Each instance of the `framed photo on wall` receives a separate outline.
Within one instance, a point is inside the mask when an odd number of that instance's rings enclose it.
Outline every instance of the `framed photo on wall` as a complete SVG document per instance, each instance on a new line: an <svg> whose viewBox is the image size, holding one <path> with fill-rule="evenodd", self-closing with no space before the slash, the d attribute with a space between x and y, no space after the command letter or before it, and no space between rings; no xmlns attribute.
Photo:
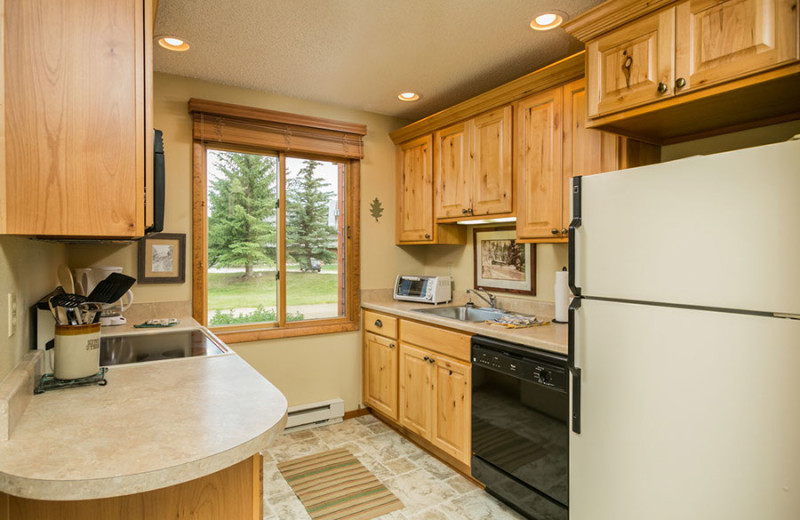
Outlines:
<svg viewBox="0 0 800 520"><path fill-rule="evenodd" d="M175 234L161 233L143 238L139 241L138 252L138 275L137 282L141 284L164 283L185 283L185 264L186 234Z"/></svg>
<svg viewBox="0 0 800 520"><path fill-rule="evenodd" d="M516 240L515 227L501 227L499 228L475 228L473 232L475 256L474 267L474 288L495 292L503 292L530 295L535 295L535 249L529 244L519 244Z"/></svg>

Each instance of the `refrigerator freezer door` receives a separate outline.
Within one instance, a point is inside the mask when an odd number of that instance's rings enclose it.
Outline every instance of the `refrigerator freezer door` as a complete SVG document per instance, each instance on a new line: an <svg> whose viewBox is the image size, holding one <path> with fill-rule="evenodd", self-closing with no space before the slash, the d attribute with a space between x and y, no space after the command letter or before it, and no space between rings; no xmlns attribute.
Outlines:
<svg viewBox="0 0 800 520"><path fill-rule="evenodd" d="M576 230L576 282L586 296L800 315L800 140L708 156L701 156L634 169L582 178L582 226Z"/></svg>
<svg viewBox="0 0 800 520"><path fill-rule="evenodd" d="M582 434L570 434L570 520L750 520L754 519L797 520L800 510L800 321L756 316L588 300L576 312L576 363L582 370Z"/></svg>

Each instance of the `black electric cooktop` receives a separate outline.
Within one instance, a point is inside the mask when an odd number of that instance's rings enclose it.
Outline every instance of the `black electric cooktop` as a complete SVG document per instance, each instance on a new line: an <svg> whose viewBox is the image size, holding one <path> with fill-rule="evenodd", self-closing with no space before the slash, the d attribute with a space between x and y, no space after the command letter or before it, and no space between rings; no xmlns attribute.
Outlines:
<svg viewBox="0 0 800 520"><path fill-rule="evenodd" d="M139 333L115 336L101 336L100 353L100 366L106 366L188 357L224 354L228 350L199 329L183 329L174 331Z"/></svg>

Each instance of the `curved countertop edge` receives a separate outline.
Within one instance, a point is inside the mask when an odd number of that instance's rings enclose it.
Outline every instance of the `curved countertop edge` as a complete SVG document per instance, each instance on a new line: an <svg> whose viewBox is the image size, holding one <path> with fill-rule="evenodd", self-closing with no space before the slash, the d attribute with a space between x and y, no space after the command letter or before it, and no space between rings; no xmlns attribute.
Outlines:
<svg viewBox="0 0 800 520"><path fill-rule="evenodd" d="M146 492L169 487L191 481L220 471L243 461L268 447L283 430L288 418L288 409L279 422L256 438L230 449L192 462L160 470L118 477L77 481L63 481L31 479L0 473L0 491L18 497L38 500L63 501L88 500L116 497Z"/></svg>
<svg viewBox="0 0 800 520"><path fill-rule="evenodd" d="M567 355L567 325L552 323L543 326L513 329L507 329L478 322L463 322L430 314L416 312L412 310L431 306L420 303L392 301L367 301L361 300L361 307L368 310L372 310L416 321L459 331L486 336L543 350L562 355ZM456 305L454 303L440 305L445 306Z"/></svg>
<svg viewBox="0 0 800 520"><path fill-rule="evenodd" d="M245 366L252 375L259 377L267 384L267 397L278 399L276 413L264 422L261 432L250 438L216 452L209 451L198 458L136 473L82 478L38 478L35 474L26 476L18 461L17 470L5 468L0 460L0 492L27 499L72 501L98 499L123 496L161 489L191 481L220 471L243 461L264 450L284 430L288 417L288 402L280 390L228 347L227 352L220 354L115 366L109 372L109 379L113 371L128 378L135 377L138 371L161 371L184 367L189 370L210 364L215 365L224 360L234 361L234 365L224 363L229 369L238 369L235 365ZM40 430L40 417L13 433L10 440L0 442L0 447L9 442L17 443L23 457L30 458L31 463L48 456L37 449L24 439ZM100 387L89 386L60 392L52 392L53 396L71 396L70 392L97 391ZM49 414L46 408L39 406L33 415ZM191 319L188 327L205 329ZM145 329L149 332L166 329ZM23 412L23 420L29 411Z"/></svg>

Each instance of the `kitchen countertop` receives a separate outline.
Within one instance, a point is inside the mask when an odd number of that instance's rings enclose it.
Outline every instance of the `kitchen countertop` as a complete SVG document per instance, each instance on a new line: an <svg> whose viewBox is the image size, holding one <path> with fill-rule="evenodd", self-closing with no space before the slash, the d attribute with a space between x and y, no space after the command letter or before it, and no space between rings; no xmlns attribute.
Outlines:
<svg viewBox="0 0 800 520"><path fill-rule="evenodd" d="M287 416L287 401L281 392L236 354L230 353L109 367L106 385L64 389L33 396L8 441L0 441L0 491L16 496L42 500L75 500L103 498L143 492L179 484L219 471L252 456L270 444L283 429ZM180 328L197 326L190 317ZM165 331L175 329L144 329Z"/></svg>
<svg viewBox="0 0 800 520"><path fill-rule="evenodd" d="M508 329L480 322L463 322L426 313L413 312L413 309L428 308L433 305L411 302L394 301L391 290L364 290L361 296L361 308L372 310L468 333L477 334L524 345L567 356L567 325L555 323L534 327L515 329ZM515 299L504 299L498 296L498 307L516 312L535 315L541 320L551 320L554 312L551 304ZM461 305L466 302L466 296L456 294L453 302L441 306ZM482 305L479 299L476 303Z"/></svg>

